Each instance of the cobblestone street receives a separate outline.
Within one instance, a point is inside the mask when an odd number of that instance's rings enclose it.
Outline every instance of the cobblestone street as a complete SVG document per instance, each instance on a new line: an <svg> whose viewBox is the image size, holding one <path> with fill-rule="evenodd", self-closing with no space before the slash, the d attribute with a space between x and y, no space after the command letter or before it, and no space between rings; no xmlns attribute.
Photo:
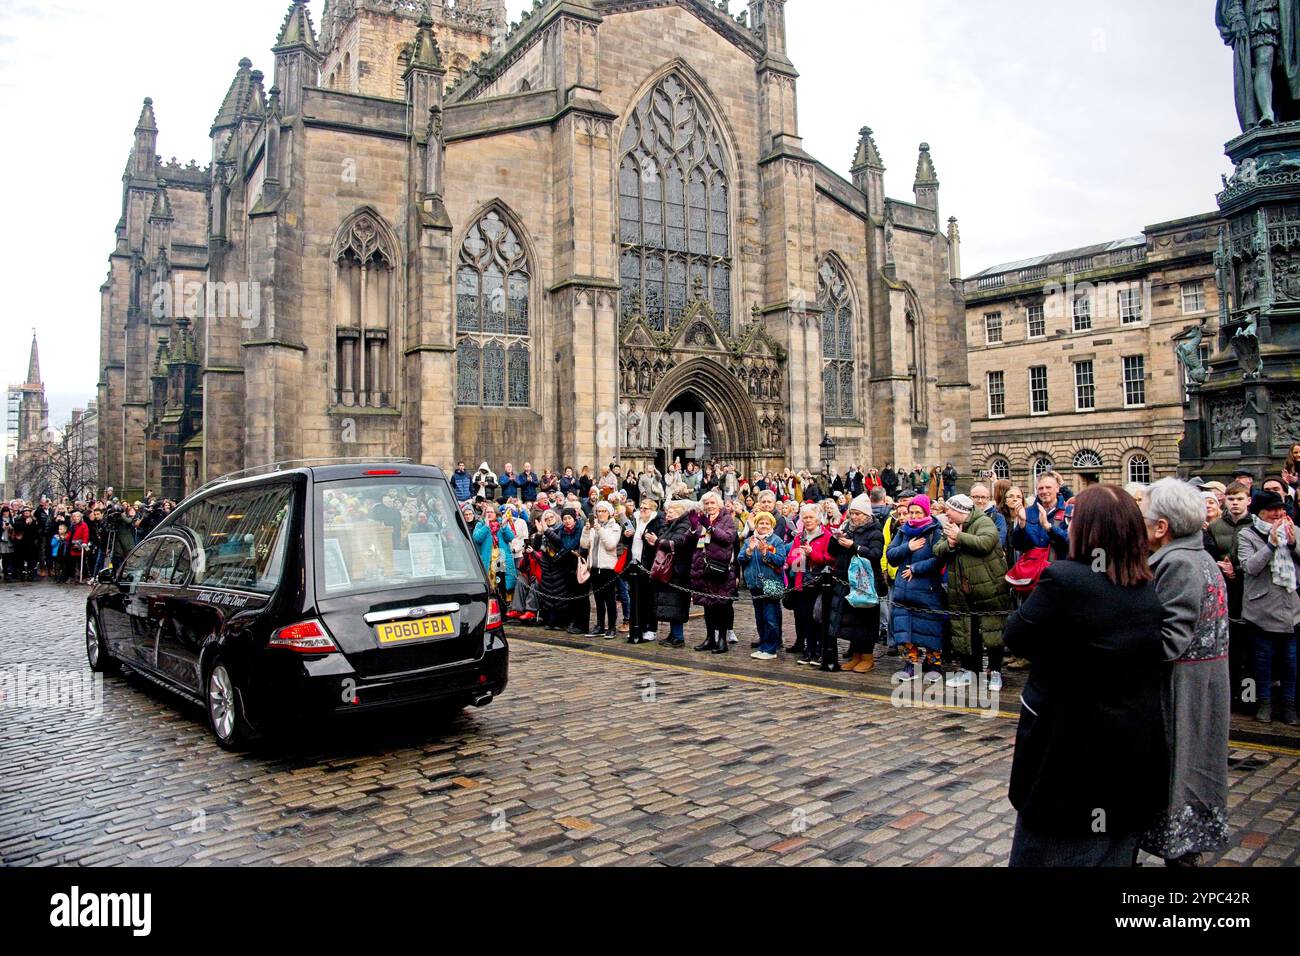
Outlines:
<svg viewBox="0 0 1300 956"><path fill-rule="evenodd" d="M135 677L108 677L103 681L102 709L30 707L32 694L0 700L0 861L7 865L94 864L738 864L898 864L991 866L1005 863L1015 816L1005 797L1016 722L1003 716L890 706L884 679L871 697L847 693L848 682L798 685L793 667L756 679L747 652L700 670L690 653L615 654L612 647L533 642L513 633L510 687L499 701L430 733L412 713L328 727L292 752L224 753L207 734L200 711ZM1219 864L1296 865L1300 839L1300 758L1289 748L1242 743L1231 750L1233 840ZM0 586L0 672L61 673L87 674L81 635L85 589L44 584Z"/></svg>

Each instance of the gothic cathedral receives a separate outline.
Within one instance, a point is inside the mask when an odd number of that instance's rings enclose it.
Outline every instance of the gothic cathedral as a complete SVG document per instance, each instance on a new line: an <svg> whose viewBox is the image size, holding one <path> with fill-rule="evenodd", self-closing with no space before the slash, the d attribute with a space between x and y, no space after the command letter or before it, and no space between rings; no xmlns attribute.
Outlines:
<svg viewBox="0 0 1300 956"><path fill-rule="evenodd" d="M882 160L868 128L861 131L849 181L804 152L797 122L796 70L786 54L785 0L751 0L738 16L708 0L539 0L520 23L506 25L504 0L326 0L318 32L305 0L293 0L275 46L272 82L243 59L212 126L210 166L161 162L153 103L146 99L124 177L123 208L101 302L100 484L179 497L216 475L284 459L404 456L430 464L532 462L539 468L657 461L681 451L647 423L664 413L689 412L713 457L744 469L820 467L823 436L835 439L837 465L968 465L970 404L957 220L939 218L939 182L927 145L920 148L912 202L885 197Z"/></svg>

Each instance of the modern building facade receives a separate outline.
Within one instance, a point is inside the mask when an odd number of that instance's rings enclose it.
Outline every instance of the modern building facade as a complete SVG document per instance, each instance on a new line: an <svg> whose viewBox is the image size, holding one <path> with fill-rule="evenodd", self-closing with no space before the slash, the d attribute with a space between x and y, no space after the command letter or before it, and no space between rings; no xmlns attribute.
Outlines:
<svg viewBox="0 0 1300 956"><path fill-rule="evenodd" d="M1175 348L1203 327L1202 359L1208 363L1217 333L1219 303L1214 264L1221 221L1216 213L1148 226L1140 236L995 266L965 280L968 347L971 379L972 467L1029 485L1048 466L1079 487L1098 481L1126 483L1177 474L1188 382Z"/></svg>
<svg viewBox="0 0 1300 956"><path fill-rule="evenodd" d="M102 304L101 461L105 483L182 494L210 476L289 458L400 455L431 463L525 461L555 467L707 456L749 467L818 467L824 435L835 438L839 464L967 462L969 402L957 221L940 219L939 182L928 145L920 148L912 200L886 198L883 163L869 130L862 129L848 179L804 152L797 122L797 72L786 54L785 0L751 0L740 14L703 0L547 0L507 28L500 0L328 0L318 36L304 0L296 0L275 43L272 80L243 60L212 128L211 167L159 163L153 103L146 101L125 179L123 213ZM662 418L690 421L695 447L660 428Z"/></svg>

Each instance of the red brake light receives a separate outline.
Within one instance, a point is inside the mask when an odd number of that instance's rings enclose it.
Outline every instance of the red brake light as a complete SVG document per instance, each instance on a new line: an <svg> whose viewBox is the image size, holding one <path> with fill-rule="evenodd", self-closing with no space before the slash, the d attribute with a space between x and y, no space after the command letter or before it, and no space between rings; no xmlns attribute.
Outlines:
<svg viewBox="0 0 1300 956"><path fill-rule="evenodd" d="M500 629L503 625L503 621L499 601L495 598L490 598L489 603L486 629L491 630Z"/></svg>
<svg viewBox="0 0 1300 956"><path fill-rule="evenodd" d="M398 476L402 473L399 470L391 469L385 470L369 470L364 472L364 476Z"/></svg>
<svg viewBox="0 0 1300 956"><path fill-rule="evenodd" d="M336 644L318 621L312 620L292 625L279 629L273 633L267 647L284 649L306 654L325 654L339 652Z"/></svg>

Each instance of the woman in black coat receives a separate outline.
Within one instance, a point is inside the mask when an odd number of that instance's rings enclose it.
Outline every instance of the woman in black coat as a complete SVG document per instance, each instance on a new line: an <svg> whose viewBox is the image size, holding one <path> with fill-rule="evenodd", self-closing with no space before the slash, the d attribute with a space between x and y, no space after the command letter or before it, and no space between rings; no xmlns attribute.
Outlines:
<svg viewBox="0 0 1300 956"><path fill-rule="evenodd" d="M689 618L691 596L689 592L692 564L696 548L695 501L673 500L666 504L663 526L656 537L654 551L673 554L672 586L654 581L656 614L658 622L670 624L670 636L661 642L662 647L684 647L684 627Z"/></svg>
<svg viewBox="0 0 1300 956"><path fill-rule="evenodd" d="M1164 670L1163 611L1147 561L1145 523L1135 501L1116 486L1093 485L1078 495L1071 529L1069 558L1051 564L1024 605L1008 621L1004 637L1010 651L1030 661L1031 671L1023 695L1010 783L1010 802L1019 811L1010 860L1012 866L1134 866L1140 834L1165 807L1168 758L1161 698ZM1094 554L1106 554L1105 571L1093 570Z"/></svg>
<svg viewBox="0 0 1300 956"><path fill-rule="evenodd" d="M567 594L564 559L560 533L560 517L553 508L542 513L540 520L541 528L528 542L528 546L539 555L541 567L541 583L539 591L539 603L542 622L547 630L560 630L564 628Z"/></svg>
<svg viewBox="0 0 1300 956"><path fill-rule="evenodd" d="M838 640L844 640L850 643L850 656L843 669L866 674L875 668L874 647L879 634L880 620L880 604L870 607L855 607L849 603L849 569L854 557L863 557L873 568L877 595L885 593L884 573L880 563L884 548L883 528L873 517L868 496L860 495L851 503L846 521L832 533L827 554L834 559L835 587L831 596L830 617L828 631L831 639L823 649L822 670L840 671L838 660Z"/></svg>
<svg viewBox="0 0 1300 956"><path fill-rule="evenodd" d="M663 519L654 500L647 498L640 503L634 522L630 525L631 539L626 539L629 552L629 561L625 576L630 591L631 615L628 644L652 643L657 637L658 619L656 611L655 582L649 577L657 551L655 545L663 525Z"/></svg>

